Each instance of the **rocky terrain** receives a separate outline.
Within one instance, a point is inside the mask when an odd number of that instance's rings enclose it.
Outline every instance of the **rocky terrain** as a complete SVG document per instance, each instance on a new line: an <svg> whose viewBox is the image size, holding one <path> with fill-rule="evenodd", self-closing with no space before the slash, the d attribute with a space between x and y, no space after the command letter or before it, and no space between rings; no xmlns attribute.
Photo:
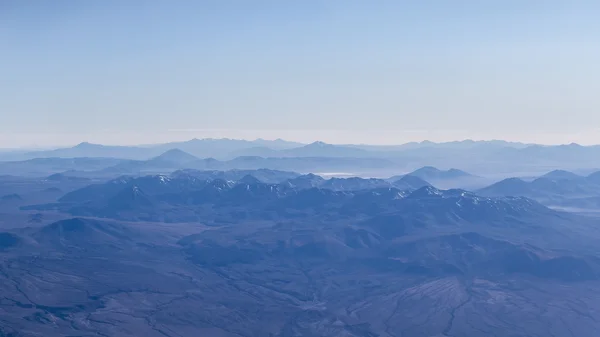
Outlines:
<svg viewBox="0 0 600 337"><path fill-rule="evenodd" d="M41 183L6 183L6 195L19 194L3 200L4 220L0 240L0 336L415 336L596 336L600 328L600 259L596 245L600 236L597 220L551 209L524 197L485 197L462 190L440 190L428 185L400 190L387 181L347 179L327 180L318 177L254 172L234 173L185 171L166 176L156 175L93 182L52 177L45 187L66 184L64 196L34 197L26 191Z"/></svg>

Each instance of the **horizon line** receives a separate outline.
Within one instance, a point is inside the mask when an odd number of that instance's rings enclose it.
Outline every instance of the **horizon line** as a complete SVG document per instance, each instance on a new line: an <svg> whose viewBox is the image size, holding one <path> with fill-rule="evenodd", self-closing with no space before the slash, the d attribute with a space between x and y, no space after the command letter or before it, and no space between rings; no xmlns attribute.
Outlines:
<svg viewBox="0 0 600 337"><path fill-rule="evenodd" d="M363 143L350 143L326 142L319 140L315 140L311 142L305 142L288 140L281 138L235 138L225 137L217 138L211 137L201 138L196 137L186 140L177 140L164 142L148 143L120 144L109 144L98 142L83 141L66 145L31 146L15 147L4 147L0 145L0 150L5 151L23 151L28 150L33 151L37 150L41 151L46 150L73 148L83 145L93 145L111 147L148 147L164 145L176 143L184 143L194 141L212 140L215 141L236 141L257 142L261 141L274 142L278 141L283 142L296 143L302 146L318 143L341 146L361 146L384 147L399 147L414 144L429 144L440 145L454 143L465 143L469 142L476 143L486 143L501 142L511 144L526 146L542 146L546 147L557 146L579 146L583 147L600 146L600 144L581 144L576 142L547 144L508 140L495 138L489 139L476 139L468 138L445 141L433 141L426 139L418 141L412 141L400 143L381 144Z"/></svg>

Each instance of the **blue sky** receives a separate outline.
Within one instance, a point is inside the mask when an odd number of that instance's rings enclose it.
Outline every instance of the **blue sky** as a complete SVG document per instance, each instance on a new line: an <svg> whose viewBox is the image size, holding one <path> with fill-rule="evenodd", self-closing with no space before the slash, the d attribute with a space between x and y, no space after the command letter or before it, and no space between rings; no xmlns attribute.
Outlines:
<svg viewBox="0 0 600 337"><path fill-rule="evenodd" d="M27 1L5 0L0 5L0 147L73 144L83 141L131 144L187 139L195 137L284 138L301 141L323 140L334 143L398 143L427 139L438 141L470 138L479 139L499 138L545 143L600 143L600 1L458 1L360 1L348 0L262 1L229 0L199 1Z"/></svg>

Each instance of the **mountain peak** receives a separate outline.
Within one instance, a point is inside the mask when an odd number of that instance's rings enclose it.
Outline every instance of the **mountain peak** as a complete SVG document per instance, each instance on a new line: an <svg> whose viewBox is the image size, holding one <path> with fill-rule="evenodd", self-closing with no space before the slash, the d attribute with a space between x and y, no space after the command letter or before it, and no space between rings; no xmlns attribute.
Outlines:
<svg viewBox="0 0 600 337"><path fill-rule="evenodd" d="M185 163L194 161L199 159L198 158L184 151L176 148L168 150L152 160L171 162L176 163Z"/></svg>
<svg viewBox="0 0 600 337"><path fill-rule="evenodd" d="M238 183L247 184L251 185L252 184L258 184L262 182L257 178L250 174L247 174L238 181Z"/></svg>
<svg viewBox="0 0 600 337"><path fill-rule="evenodd" d="M572 172L564 170L554 170L552 171L547 173L542 176L544 178L560 180L571 180L579 178L581 178L582 177Z"/></svg>
<svg viewBox="0 0 600 337"><path fill-rule="evenodd" d="M411 174L426 173L437 173L442 172L442 171L435 167L431 166L424 166L412 172Z"/></svg>
<svg viewBox="0 0 600 337"><path fill-rule="evenodd" d="M432 186L428 182L421 178L417 176L409 175L404 175L399 179L393 182L393 186L402 190L415 190L427 186Z"/></svg>
<svg viewBox="0 0 600 337"><path fill-rule="evenodd" d="M416 190L409 195L410 198L417 198L436 197L443 196L443 192L440 190L432 186L425 186Z"/></svg>
<svg viewBox="0 0 600 337"><path fill-rule="evenodd" d="M478 190L478 194L486 196L509 196L524 195L528 195L530 191L530 187L529 183L519 178L513 177L511 178L507 178L482 189Z"/></svg>
<svg viewBox="0 0 600 337"><path fill-rule="evenodd" d="M325 147L329 147L333 145L329 144L328 144L324 142L320 141L316 141L312 143L305 146L306 147L318 147L320 148Z"/></svg>
<svg viewBox="0 0 600 337"><path fill-rule="evenodd" d="M103 146L99 144L95 144L88 142L82 142L72 147L78 149L83 149L95 147L101 147Z"/></svg>
<svg viewBox="0 0 600 337"><path fill-rule="evenodd" d="M424 166L408 174L409 175L416 176L422 179L430 181L449 179L453 179L467 177L472 175L468 173L458 169L452 168L448 170L441 170L435 167L431 166Z"/></svg>

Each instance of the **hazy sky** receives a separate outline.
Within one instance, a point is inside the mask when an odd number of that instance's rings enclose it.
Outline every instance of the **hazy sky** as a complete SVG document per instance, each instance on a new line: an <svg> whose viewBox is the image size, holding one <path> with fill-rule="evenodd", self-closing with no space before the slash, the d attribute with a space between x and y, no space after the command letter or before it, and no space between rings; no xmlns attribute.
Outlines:
<svg viewBox="0 0 600 337"><path fill-rule="evenodd" d="M469 138L482 139L499 138L545 143L600 143L600 1L534 0L463 1L341 0L264 1L260 0L126 1L0 0L0 147L73 144L82 141L135 144L206 137L253 138L283 138L301 141L321 140L334 143L398 143L427 139L438 141Z"/></svg>

